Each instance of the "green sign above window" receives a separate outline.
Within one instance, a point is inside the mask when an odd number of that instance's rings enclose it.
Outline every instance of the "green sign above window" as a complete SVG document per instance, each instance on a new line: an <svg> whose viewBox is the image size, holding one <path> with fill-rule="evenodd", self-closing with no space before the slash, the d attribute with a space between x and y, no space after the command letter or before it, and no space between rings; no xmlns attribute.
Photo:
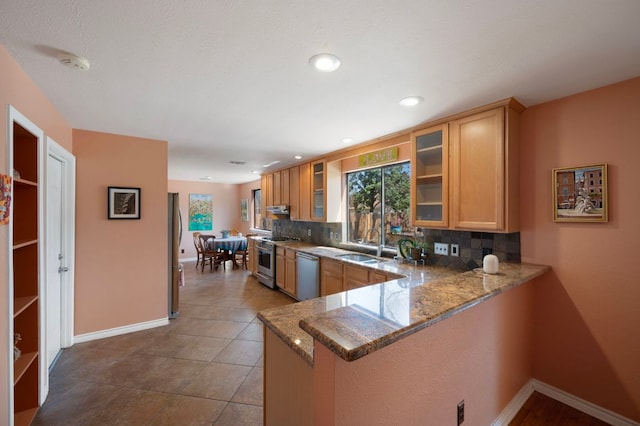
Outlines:
<svg viewBox="0 0 640 426"><path fill-rule="evenodd" d="M399 147L392 147L381 150L370 152L359 156L359 167L361 168L373 166L387 163L398 160Z"/></svg>

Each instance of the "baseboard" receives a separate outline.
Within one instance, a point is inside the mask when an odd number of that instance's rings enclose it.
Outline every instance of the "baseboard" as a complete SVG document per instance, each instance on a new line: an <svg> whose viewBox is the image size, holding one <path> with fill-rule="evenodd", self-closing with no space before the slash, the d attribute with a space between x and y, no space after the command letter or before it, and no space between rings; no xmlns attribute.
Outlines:
<svg viewBox="0 0 640 426"><path fill-rule="evenodd" d="M187 258L179 258L179 262L187 262L192 261L196 261L199 259L196 257L191 257Z"/></svg>
<svg viewBox="0 0 640 426"><path fill-rule="evenodd" d="M105 330L78 335L74 336L74 343L81 343L130 333L167 325L169 324L169 319L167 317L159 319L140 323L138 323L129 325Z"/></svg>
<svg viewBox="0 0 640 426"><path fill-rule="evenodd" d="M640 426L640 423L634 421L609 410L575 396L545 383L539 381L535 379L530 379L534 390L576 409L613 426Z"/></svg>
<svg viewBox="0 0 640 426"><path fill-rule="evenodd" d="M492 424L492 426L500 426L507 425L511 422L534 391L532 380L529 380L517 393L507 405Z"/></svg>
<svg viewBox="0 0 640 426"><path fill-rule="evenodd" d="M507 425L511 422L534 391L538 392L571 407L609 424L613 426L640 426L640 423L634 421L604 408L596 405L559 389L535 379L532 379L524 385L507 405L492 424L492 426L500 426Z"/></svg>

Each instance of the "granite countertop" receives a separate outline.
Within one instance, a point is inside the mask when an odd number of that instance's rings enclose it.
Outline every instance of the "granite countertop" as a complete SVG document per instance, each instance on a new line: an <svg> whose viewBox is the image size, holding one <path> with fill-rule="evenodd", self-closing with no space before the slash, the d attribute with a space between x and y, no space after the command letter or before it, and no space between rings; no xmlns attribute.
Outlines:
<svg viewBox="0 0 640 426"><path fill-rule="evenodd" d="M380 262L364 265L344 260L344 264L351 263L403 276L402 278L259 312L257 317L286 344L302 357L308 364L313 365L313 339L317 340L346 361L353 361L409 335L471 307L508 289L528 281L550 270L549 266L518 263L501 263L499 273L495 275L484 274L481 269L463 272L436 266L420 266L381 258ZM330 247L320 247L301 242L278 242L279 245L327 258L335 258L351 251Z"/></svg>

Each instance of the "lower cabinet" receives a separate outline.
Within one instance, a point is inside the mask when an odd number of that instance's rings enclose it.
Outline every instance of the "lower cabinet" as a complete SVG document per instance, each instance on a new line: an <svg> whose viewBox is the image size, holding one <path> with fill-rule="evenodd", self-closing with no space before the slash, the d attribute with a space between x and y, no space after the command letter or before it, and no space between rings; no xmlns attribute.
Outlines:
<svg viewBox="0 0 640 426"><path fill-rule="evenodd" d="M288 249L281 247L276 247L276 284L281 290L295 298L297 297L296 254L295 250Z"/></svg>
<svg viewBox="0 0 640 426"><path fill-rule="evenodd" d="M344 268L344 281L343 279L344 290L350 290L361 287L367 286L370 282L369 277L370 271L375 272L370 269L351 265L345 265Z"/></svg>
<svg viewBox="0 0 640 426"><path fill-rule="evenodd" d="M340 261L328 259L323 257L321 260L321 275L320 296L326 296L332 294L338 293L343 291L343 263Z"/></svg>
<svg viewBox="0 0 640 426"><path fill-rule="evenodd" d="M248 254L248 267L254 277L257 273L257 268L258 264L257 260L258 256L256 241L252 238L248 238L247 248Z"/></svg>

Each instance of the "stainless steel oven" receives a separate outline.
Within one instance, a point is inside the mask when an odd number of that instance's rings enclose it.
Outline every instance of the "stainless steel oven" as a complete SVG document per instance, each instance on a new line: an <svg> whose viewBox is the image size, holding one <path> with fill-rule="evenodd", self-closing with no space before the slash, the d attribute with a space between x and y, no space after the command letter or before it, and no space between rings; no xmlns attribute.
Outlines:
<svg viewBox="0 0 640 426"><path fill-rule="evenodd" d="M271 288L275 288L274 269L275 271L275 246L271 241L265 240L261 240L256 243L258 255L257 259L258 265L257 277L259 282Z"/></svg>

